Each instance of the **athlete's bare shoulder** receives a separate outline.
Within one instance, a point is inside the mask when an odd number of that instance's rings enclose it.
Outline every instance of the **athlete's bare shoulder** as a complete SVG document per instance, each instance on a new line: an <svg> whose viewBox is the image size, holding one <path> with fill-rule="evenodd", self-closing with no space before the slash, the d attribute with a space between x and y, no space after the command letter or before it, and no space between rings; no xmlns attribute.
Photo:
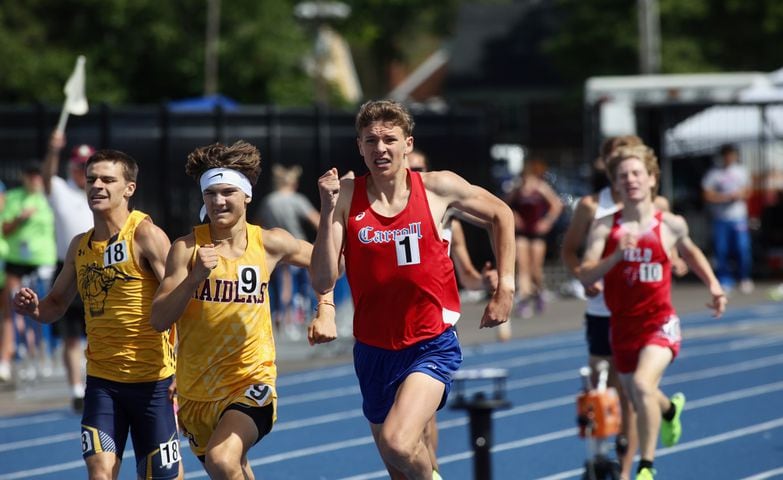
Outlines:
<svg viewBox="0 0 783 480"><path fill-rule="evenodd" d="M583 215L588 216L591 220L596 212L598 208L599 204L599 193L594 193L581 197L577 203L575 210L574 215Z"/></svg>
<svg viewBox="0 0 783 480"><path fill-rule="evenodd" d="M688 236L688 224L682 216L668 212L663 212L662 217L662 222L675 238L680 238Z"/></svg>
<svg viewBox="0 0 783 480"><path fill-rule="evenodd" d="M192 232L177 238L172 244L172 249L180 249L192 251L196 244L195 234Z"/></svg>
<svg viewBox="0 0 783 480"><path fill-rule="evenodd" d="M471 186L469 182L454 172L447 170L422 172L421 176L426 190L440 196L447 197L455 195L466 188Z"/></svg>

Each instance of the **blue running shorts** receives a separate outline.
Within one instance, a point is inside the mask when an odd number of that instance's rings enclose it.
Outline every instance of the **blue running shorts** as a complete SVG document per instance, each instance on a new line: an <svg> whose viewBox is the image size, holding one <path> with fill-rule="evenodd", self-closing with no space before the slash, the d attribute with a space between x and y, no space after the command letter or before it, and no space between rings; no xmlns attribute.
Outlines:
<svg viewBox="0 0 783 480"><path fill-rule="evenodd" d="M415 372L423 372L446 385L438 410L445 405L451 387L453 375L462 364L462 353L455 330L450 328L440 335L400 350L389 350L367 345L357 341L354 346L354 365L363 398L363 414L371 423L382 424L392 407L399 387L409 375Z"/></svg>

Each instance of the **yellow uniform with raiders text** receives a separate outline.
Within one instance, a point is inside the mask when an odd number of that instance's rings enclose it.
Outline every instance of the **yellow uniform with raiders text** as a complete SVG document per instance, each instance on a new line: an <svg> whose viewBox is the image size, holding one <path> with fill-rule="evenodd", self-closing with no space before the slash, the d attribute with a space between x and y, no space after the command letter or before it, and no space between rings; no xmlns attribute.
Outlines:
<svg viewBox="0 0 783 480"><path fill-rule="evenodd" d="M204 454L206 445L226 407L232 404L260 407L276 404L275 382L276 378L275 350L268 294L269 275L260 227L247 224L247 248L241 257L234 259L219 257L218 265L196 289L182 316L178 320L177 384L179 399L179 418L195 454L199 456ZM191 262L195 261L196 250L201 245L212 243L208 224L193 227L196 246Z"/></svg>
<svg viewBox="0 0 783 480"><path fill-rule="evenodd" d="M157 332L149 323L152 300L159 284L158 280L151 271L142 269L134 258L134 236L137 226L149 216L139 211L132 211L118 235L107 241L92 241L93 230L86 232L81 238L75 261L78 289L84 304L88 346L86 351L87 365L87 375L124 383L150 382L165 379L173 375L175 369L173 334Z"/></svg>

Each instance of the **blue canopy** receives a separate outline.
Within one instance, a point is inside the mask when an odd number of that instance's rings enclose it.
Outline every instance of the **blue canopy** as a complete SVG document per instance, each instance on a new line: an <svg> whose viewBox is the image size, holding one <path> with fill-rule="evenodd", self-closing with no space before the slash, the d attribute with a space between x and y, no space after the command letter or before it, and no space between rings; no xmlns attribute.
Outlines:
<svg viewBox="0 0 783 480"><path fill-rule="evenodd" d="M236 101L222 94L212 95L175 100L168 102L169 110L173 112L199 112L212 111L218 106L228 111L237 110L239 105Z"/></svg>

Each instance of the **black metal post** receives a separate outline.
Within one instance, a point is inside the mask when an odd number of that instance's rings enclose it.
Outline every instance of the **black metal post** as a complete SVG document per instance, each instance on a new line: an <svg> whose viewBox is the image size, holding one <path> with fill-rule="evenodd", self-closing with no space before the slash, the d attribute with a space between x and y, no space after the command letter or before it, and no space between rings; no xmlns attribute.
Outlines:
<svg viewBox="0 0 783 480"><path fill-rule="evenodd" d="M451 406L452 409L462 409L468 411L470 422L470 439L474 454L474 480L492 480L491 446L493 442L491 413L497 409L509 408L511 404L505 397L505 380L507 376L506 370L500 369L461 370L454 378L456 397ZM472 397L466 399L465 386L465 380L491 380L493 384L493 392L489 398L486 393L480 391L475 393Z"/></svg>
<svg viewBox="0 0 783 480"><path fill-rule="evenodd" d="M482 398L483 394L478 393L474 399L468 407L472 447L474 451L474 479L492 479L492 469L490 449L493 442L491 414L495 407L489 404Z"/></svg>

